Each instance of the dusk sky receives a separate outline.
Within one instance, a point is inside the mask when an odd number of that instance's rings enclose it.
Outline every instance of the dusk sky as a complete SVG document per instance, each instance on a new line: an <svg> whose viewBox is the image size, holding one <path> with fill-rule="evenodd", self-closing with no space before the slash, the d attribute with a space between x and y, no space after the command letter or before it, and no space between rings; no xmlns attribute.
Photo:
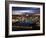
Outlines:
<svg viewBox="0 0 46 38"><path fill-rule="evenodd" d="M30 7L12 7L13 14L17 14L28 13L40 13L40 8Z"/></svg>

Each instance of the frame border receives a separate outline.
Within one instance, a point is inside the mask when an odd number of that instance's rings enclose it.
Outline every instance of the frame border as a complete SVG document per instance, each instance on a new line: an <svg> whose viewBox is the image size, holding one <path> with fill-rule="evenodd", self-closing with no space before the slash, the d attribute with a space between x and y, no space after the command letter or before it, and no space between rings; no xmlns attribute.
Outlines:
<svg viewBox="0 0 46 38"><path fill-rule="evenodd" d="M45 35L45 3L39 2L31 2L19 1L5 1L5 37L20 37L29 36L34 36ZM34 4L43 5L43 33L32 34L28 34L20 35L9 35L11 36L8 35L9 31L8 33L9 28L8 30L9 27L8 24L8 19L9 15L8 17L9 13L9 10L8 12L9 7L9 3L16 3L14 2L19 3L23 3L30 4Z"/></svg>

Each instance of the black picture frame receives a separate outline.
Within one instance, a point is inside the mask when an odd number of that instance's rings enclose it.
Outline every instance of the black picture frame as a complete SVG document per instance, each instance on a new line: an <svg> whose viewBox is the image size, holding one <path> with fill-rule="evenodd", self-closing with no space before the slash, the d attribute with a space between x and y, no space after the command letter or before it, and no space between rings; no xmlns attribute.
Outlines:
<svg viewBox="0 0 46 38"><path fill-rule="evenodd" d="M45 3L39 2L26 2L22 1L24 2L20 1L22 2L18 1L5 1L5 37L19 37L30 36L34 36L45 35ZM9 13L9 3L23 3L30 4L34 4L43 5L43 33L33 34L29 34L17 35L8 35L9 33L9 28L8 23L8 19L9 15L8 17Z"/></svg>

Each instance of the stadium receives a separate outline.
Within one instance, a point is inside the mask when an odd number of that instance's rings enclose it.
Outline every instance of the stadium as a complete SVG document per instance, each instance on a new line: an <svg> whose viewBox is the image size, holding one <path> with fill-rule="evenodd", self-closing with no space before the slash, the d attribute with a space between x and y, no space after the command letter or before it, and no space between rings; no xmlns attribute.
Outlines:
<svg viewBox="0 0 46 38"><path fill-rule="evenodd" d="M17 31L30 30L40 30L40 8L28 7L12 7L12 31Z"/></svg>

